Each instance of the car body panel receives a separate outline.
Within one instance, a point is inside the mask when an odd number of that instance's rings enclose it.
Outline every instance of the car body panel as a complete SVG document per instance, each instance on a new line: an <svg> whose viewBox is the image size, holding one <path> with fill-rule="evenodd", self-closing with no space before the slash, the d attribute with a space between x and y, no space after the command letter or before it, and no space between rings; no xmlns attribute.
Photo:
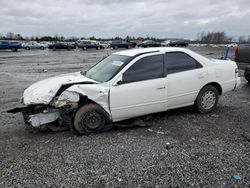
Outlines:
<svg viewBox="0 0 250 188"><path fill-rule="evenodd" d="M110 43L110 47L113 48L117 48L115 47L120 48L128 48L133 47L133 44L129 42L121 40L114 40Z"/></svg>
<svg viewBox="0 0 250 188"><path fill-rule="evenodd" d="M235 59L236 62L245 63L249 63L250 65L250 44L248 43L246 44L239 44L238 48L237 49L237 53Z"/></svg>
<svg viewBox="0 0 250 188"><path fill-rule="evenodd" d="M40 81L33 84L24 91L23 97L23 101L25 105L39 104L43 104L48 105L52 100L55 96L58 90L64 85L77 83L82 82L91 82L95 83L96 82L92 80L83 76L80 72L76 72L76 73L65 74L50 78L43 80Z"/></svg>
<svg viewBox="0 0 250 188"><path fill-rule="evenodd" d="M46 45L35 42L27 42L29 43L25 43L23 46L23 48L30 49L43 49L47 46Z"/></svg>
<svg viewBox="0 0 250 188"><path fill-rule="evenodd" d="M99 42L91 40L83 40L85 41L80 41L77 45L78 48L87 49L92 49L90 48L99 49L104 49L104 48Z"/></svg>
<svg viewBox="0 0 250 188"><path fill-rule="evenodd" d="M10 49L14 47L14 48L18 49L22 48L21 44L17 42L2 41L0 41L0 49Z"/></svg>

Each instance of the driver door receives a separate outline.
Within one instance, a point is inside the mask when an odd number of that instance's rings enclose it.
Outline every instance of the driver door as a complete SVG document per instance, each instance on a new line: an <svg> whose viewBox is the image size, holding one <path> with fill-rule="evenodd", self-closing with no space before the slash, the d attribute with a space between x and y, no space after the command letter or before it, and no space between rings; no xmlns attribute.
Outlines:
<svg viewBox="0 0 250 188"><path fill-rule="evenodd" d="M113 122L118 121L126 119L144 115L167 110L166 77L164 71L164 66L163 55L152 55L150 56L144 57L138 60L125 71L122 76L122 80L115 85L111 86L110 91L110 106Z"/></svg>

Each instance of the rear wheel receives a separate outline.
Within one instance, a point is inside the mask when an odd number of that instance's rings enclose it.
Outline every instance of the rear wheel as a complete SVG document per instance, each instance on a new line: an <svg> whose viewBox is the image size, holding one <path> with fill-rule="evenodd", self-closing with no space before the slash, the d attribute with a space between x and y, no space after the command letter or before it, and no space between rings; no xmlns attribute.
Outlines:
<svg viewBox="0 0 250 188"><path fill-rule="evenodd" d="M75 115L72 126L72 129L76 134L81 135L87 135L91 133L97 133L103 131L104 128L106 123L107 123L107 116L105 115L106 113L101 107L95 104L87 104L79 108Z"/></svg>
<svg viewBox="0 0 250 188"><path fill-rule="evenodd" d="M30 50L30 47L26 47L25 49L28 50Z"/></svg>
<svg viewBox="0 0 250 188"><path fill-rule="evenodd" d="M40 49L44 50L45 49L42 45L40 48Z"/></svg>
<svg viewBox="0 0 250 188"><path fill-rule="evenodd" d="M199 93L196 100L195 105L198 111L198 112L203 114L208 113L212 111L216 108L218 101L219 95L218 90L214 87L210 85L206 86L199 92Z"/></svg>
<svg viewBox="0 0 250 188"><path fill-rule="evenodd" d="M17 48L15 47L11 47L11 51L14 52L18 51L17 50Z"/></svg>

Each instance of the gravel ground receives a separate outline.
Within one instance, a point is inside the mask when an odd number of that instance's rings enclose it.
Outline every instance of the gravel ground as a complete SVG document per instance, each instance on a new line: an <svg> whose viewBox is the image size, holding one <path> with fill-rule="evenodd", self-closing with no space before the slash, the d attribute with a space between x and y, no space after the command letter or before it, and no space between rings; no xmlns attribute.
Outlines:
<svg viewBox="0 0 250 188"><path fill-rule="evenodd" d="M18 105L23 90L35 81L55 75L87 69L106 55L112 53L110 50L94 51L57 51L40 50L36 51L22 51L15 53L0 51L0 112L0 168L0 187L129 187L250 187L250 131L249 127L250 117L250 86L242 76L242 86L237 91L229 93L221 97L217 109L212 113L205 115L197 114L191 107L174 110L149 116L145 123L146 127L131 127L129 122L125 123L128 127L122 128L115 128L107 132L87 136L77 137L68 131L59 133L45 132L35 132L25 128L21 115L6 114L4 110ZM207 48L192 48L193 50L209 57L219 58L225 49L221 48Z"/></svg>

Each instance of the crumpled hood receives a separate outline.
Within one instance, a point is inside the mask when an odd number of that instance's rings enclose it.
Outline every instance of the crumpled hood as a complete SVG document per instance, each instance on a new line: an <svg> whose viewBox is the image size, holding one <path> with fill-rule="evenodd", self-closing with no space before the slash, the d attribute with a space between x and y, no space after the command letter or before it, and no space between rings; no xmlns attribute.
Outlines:
<svg viewBox="0 0 250 188"><path fill-rule="evenodd" d="M23 102L25 105L38 104L49 104L50 102L56 94L57 92L63 85L76 83L83 82L91 82L96 83L95 81L84 76L79 72L74 73L66 74L65 74L39 81L33 84L24 91L23 98Z"/></svg>

